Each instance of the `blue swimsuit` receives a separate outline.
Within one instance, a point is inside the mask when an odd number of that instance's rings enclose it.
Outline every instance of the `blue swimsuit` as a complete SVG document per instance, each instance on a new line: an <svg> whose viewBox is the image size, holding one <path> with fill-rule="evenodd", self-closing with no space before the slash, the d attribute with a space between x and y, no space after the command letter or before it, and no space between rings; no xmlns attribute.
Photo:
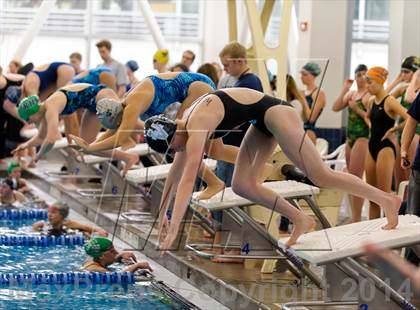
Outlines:
<svg viewBox="0 0 420 310"><path fill-rule="evenodd" d="M309 120L304 123L304 129L306 130L310 130L314 131L317 119L318 119L321 114L323 110L322 108L317 118L314 122L310 122ZM316 89L310 94L306 96L305 97L307 102L310 109L312 109L313 101L312 95L316 90Z"/></svg>
<svg viewBox="0 0 420 310"><path fill-rule="evenodd" d="M108 87L102 84L101 84L97 85L92 85L84 89L77 91L71 91L63 89L58 89L65 95L67 99L66 105L64 109L59 115L67 115L71 114L77 110L81 108L87 109L91 112L96 113L96 97L99 91Z"/></svg>
<svg viewBox="0 0 420 310"><path fill-rule="evenodd" d="M215 91L216 87L215 85L205 74L184 72L178 74L174 79L162 79L156 76L149 76L148 78L153 82L154 88L154 98L149 108L141 117L142 121L156 115L162 114L168 106L176 102L183 102L188 95L189 86L194 82L200 81L210 85Z"/></svg>
<svg viewBox="0 0 420 310"><path fill-rule="evenodd" d="M40 81L39 92L40 92L47 88L50 84L55 83L56 83L57 79L57 72L58 68L62 65L66 65L71 66L70 64L63 62L54 62L50 63L47 69L43 71L38 71L34 70L31 72L34 72L39 77Z"/></svg>
<svg viewBox="0 0 420 310"><path fill-rule="evenodd" d="M74 83L86 83L94 85L96 85L100 84L100 82L99 77L102 72L107 72L111 73L112 72L111 68L105 67L97 67L99 68L90 69L88 73L88 74L83 77L79 78L75 78L71 81Z"/></svg>

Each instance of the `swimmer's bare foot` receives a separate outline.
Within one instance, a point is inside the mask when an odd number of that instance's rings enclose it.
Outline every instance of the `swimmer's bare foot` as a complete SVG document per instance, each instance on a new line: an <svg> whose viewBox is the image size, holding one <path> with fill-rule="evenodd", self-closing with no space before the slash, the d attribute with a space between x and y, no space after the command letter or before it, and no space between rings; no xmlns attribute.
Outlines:
<svg viewBox="0 0 420 310"><path fill-rule="evenodd" d="M312 218L304 214L302 214L298 220L294 222L292 234L285 244L286 248L288 248L296 243L299 237L303 234L311 230L315 227L316 223Z"/></svg>
<svg viewBox="0 0 420 310"><path fill-rule="evenodd" d="M208 186L196 196L196 199L199 200L205 200L209 199L224 189L225 185L224 182L221 181L216 184L209 186Z"/></svg>
<svg viewBox="0 0 420 310"><path fill-rule="evenodd" d="M257 179L257 182L261 184L262 183L273 173L274 168L275 167L271 164L266 163L260 175Z"/></svg>
<svg viewBox="0 0 420 310"><path fill-rule="evenodd" d="M398 220L399 210L401 206L401 198L393 194L389 194L389 201L383 205L385 215L388 221L386 225L382 226L382 229L387 230L395 229L398 225Z"/></svg>
<svg viewBox="0 0 420 310"><path fill-rule="evenodd" d="M138 155L134 154L126 154L126 158L124 160L124 166L121 174L122 174L123 178L125 176L130 168L139 162L139 158Z"/></svg>

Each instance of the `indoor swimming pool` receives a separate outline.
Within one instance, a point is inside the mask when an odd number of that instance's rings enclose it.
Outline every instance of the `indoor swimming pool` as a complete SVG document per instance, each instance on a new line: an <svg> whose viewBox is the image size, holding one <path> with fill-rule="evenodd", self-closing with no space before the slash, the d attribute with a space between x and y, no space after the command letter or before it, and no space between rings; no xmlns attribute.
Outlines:
<svg viewBox="0 0 420 310"><path fill-rule="evenodd" d="M46 213L41 211L36 213L21 212L17 213L0 213L0 309L92 309L103 308L105 304L107 309L199 309L172 290L164 283L139 274L123 273L117 272L127 266L122 263L116 263L111 266L110 273L104 274L83 272L81 267L88 258L83 248L83 238L79 235L69 236L58 238L44 236L31 232L32 224L36 221L46 218ZM61 243L66 245L56 245Z"/></svg>
<svg viewBox="0 0 420 310"><path fill-rule="evenodd" d="M60 309L64 310L71 309L104 309L106 304L106 309L135 309L150 310L159 309L163 310L176 309L198 309L184 299L178 297L169 291L165 286L160 283L152 283L148 282L146 283L103 285L90 285L86 286L68 285L41 285L25 287L0 287L0 308L9 310L22 309Z"/></svg>

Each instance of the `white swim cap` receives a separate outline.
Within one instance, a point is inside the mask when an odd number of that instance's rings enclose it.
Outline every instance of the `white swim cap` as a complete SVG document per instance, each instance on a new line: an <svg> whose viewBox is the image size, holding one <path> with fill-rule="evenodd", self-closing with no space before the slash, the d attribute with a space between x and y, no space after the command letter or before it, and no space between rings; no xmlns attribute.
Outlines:
<svg viewBox="0 0 420 310"><path fill-rule="evenodd" d="M96 105L96 114L98 118L104 127L110 129L117 129L121 122L123 113L123 109L122 104L118 101L113 99L105 98L98 101Z"/></svg>

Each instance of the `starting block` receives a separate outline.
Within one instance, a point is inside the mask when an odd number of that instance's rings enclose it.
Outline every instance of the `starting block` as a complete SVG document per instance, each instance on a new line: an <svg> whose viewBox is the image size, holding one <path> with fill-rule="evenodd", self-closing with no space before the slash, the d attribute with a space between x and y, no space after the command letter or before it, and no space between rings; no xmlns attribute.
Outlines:
<svg viewBox="0 0 420 310"><path fill-rule="evenodd" d="M373 310L390 309L388 310L407 309L417 309L389 284L354 259L364 254L362 246L367 241L373 242L382 247L395 249L420 245L420 218L413 215L399 216L399 226L393 230L384 230L380 228L386 224L386 218L378 219L345 225L308 233L301 236L298 242L285 252L297 259L303 259L313 264L325 266L326 292L327 300L320 302L294 302L283 305L283 309L289 309L300 306L316 306L359 305L360 310L364 304L366 309ZM358 285L350 295L348 286L351 279ZM287 238L278 240L279 247L284 247Z"/></svg>
<svg viewBox="0 0 420 310"><path fill-rule="evenodd" d="M286 267L299 279L306 276L320 287L320 279L308 268L302 264L295 264L295 261L288 259L284 254L283 249L278 246L277 241L262 225L246 213L241 207L252 205L254 203L242 197L235 194L231 188L227 188L208 200L199 200L193 199L192 204L205 209L210 212L223 210L224 214L221 230L223 240L227 240L225 244L219 246L227 248L239 248L243 254L239 255L230 255L210 254L201 250L213 246L208 244L187 244L186 248L194 253L198 256L208 258L230 258L253 259L264 259L265 263L272 262L279 259L284 261ZM329 223L323 215L312 198L315 195L319 194L319 188L295 181L277 181L275 182L265 182L264 186L268 187L298 207L294 200L303 199L307 202L324 227L330 227ZM273 269L273 264L267 264L272 265L265 269Z"/></svg>
<svg viewBox="0 0 420 310"><path fill-rule="evenodd" d="M112 158L103 157L92 155L86 155L83 163L77 161L73 158L72 160L80 167L93 167L100 164L101 170L100 175L102 187L101 189L78 189L77 191L81 196L89 198L120 198L124 195L127 198L133 198L144 197L144 193L138 193L139 189L136 185L128 183L125 187L126 180L120 175L120 169L116 167L110 162ZM135 154L139 156L148 156L152 157L157 154L145 143L141 143L132 148L127 150L127 153ZM123 193L124 188L129 192ZM159 160L154 159L154 163ZM134 169L129 171L135 171Z"/></svg>

